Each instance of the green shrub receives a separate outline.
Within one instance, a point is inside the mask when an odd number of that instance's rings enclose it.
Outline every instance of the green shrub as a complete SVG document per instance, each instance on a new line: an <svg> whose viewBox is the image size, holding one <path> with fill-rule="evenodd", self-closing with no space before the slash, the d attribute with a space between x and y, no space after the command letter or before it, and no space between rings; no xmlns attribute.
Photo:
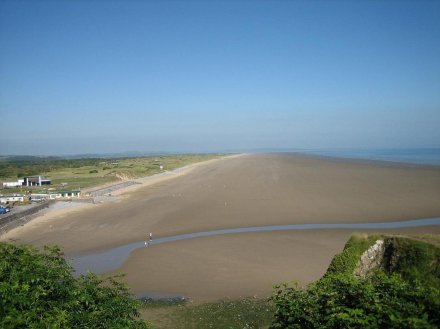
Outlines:
<svg viewBox="0 0 440 329"><path fill-rule="evenodd" d="M0 243L0 328L148 328L147 323L137 319L140 302L131 298L127 287L113 278L105 279L91 273L76 279L72 275L72 268L63 258L59 248L46 248L42 253L30 246L16 246L5 243Z"/></svg>
<svg viewBox="0 0 440 329"><path fill-rule="evenodd" d="M378 239L385 237L371 236L369 237L352 237L347 243L342 252L334 257L325 276L304 290L294 286L281 285L277 287L272 300L276 307L275 317L271 328L440 328L440 322L440 249L432 244L401 237L386 237L386 249L383 264L366 278L357 278L352 274L362 254Z"/></svg>
<svg viewBox="0 0 440 329"><path fill-rule="evenodd" d="M438 289L415 282L410 283L402 279L400 275L396 274L388 276L380 272L371 277L358 279L352 275L344 274L328 275L310 286L307 290L302 290L297 287L282 286L277 289L272 299L276 307L275 317L271 328L385 328L438 328L440 324L440 302Z"/></svg>

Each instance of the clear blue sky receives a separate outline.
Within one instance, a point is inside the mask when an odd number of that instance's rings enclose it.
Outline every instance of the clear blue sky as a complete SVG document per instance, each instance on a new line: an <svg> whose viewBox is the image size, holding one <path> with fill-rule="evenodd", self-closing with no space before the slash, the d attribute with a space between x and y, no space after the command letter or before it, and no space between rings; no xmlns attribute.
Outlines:
<svg viewBox="0 0 440 329"><path fill-rule="evenodd" d="M440 147L440 1L185 1L0 1L0 8L0 154L67 154L133 151L217 151L271 148L387 148Z"/></svg>

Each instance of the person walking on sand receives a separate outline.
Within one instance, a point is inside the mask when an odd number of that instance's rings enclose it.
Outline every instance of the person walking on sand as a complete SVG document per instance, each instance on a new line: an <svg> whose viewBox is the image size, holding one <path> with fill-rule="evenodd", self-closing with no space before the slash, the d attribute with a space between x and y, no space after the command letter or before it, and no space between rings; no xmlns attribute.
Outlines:
<svg viewBox="0 0 440 329"><path fill-rule="evenodd" d="M150 231L149 236L148 241L147 239L144 243L146 247L149 247L149 245L152 240L152 234Z"/></svg>

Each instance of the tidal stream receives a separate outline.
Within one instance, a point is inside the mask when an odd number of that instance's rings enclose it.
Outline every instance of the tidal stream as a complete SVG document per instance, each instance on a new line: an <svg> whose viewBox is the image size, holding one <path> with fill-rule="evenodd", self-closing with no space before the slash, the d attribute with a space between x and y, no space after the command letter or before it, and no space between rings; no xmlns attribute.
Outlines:
<svg viewBox="0 0 440 329"><path fill-rule="evenodd" d="M148 248L152 248L156 245L194 238L214 236L218 235L260 232L303 230L332 229L369 229L378 230L416 227L427 226L435 226L440 225L440 216L433 218L429 218L412 220L388 222L366 223L351 223L329 224L299 224L283 225L263 226L236 228L224 229L182 234L173 236L160 237L148 242ZM124 245L100 252L82 255L76 255L68 257L74 267L76 275L86 274L88 270L95 273L104 273L119 268L129 256L131 252L137 249L146 247L144 240Z"/></svg>

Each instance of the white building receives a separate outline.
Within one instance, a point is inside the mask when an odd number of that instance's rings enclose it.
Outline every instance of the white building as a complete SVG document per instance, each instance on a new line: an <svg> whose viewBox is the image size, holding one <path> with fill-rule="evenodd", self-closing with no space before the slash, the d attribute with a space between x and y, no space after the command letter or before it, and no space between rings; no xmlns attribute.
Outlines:
<svg viewBox="0 0 440 329"><path fill-rule="evenodd" d="M19 187L23 185L24 181L24 179L18 179L17 181L13 182L3 182L3 188L10 188Z"/></svg>
<svg viewBox="0 0 440 329"><path fill-rule="evenodd" d="M8 202L23 202L24 200L24 196L20 194L10 194L8 195L0 195L0 203L6 204Z"/></svg>
<svg viewBox="0 0 440 329"><path fill-rule="evenodd" d="M28 177L24 177L24 182L22 183L26 186L36 186L51 185L51 180L49 179L47 179L41 176L30 176Z"/></svg>
<svg viewBox="0 0 440 329"><path fill-rule="evenodd" d="M33 201L52 200L66 198L70 199L71 198L79 198L81 193L80 190L73 190L69 191L58 191L38 193L32 193L31 196L31 200Z"/></svg>

